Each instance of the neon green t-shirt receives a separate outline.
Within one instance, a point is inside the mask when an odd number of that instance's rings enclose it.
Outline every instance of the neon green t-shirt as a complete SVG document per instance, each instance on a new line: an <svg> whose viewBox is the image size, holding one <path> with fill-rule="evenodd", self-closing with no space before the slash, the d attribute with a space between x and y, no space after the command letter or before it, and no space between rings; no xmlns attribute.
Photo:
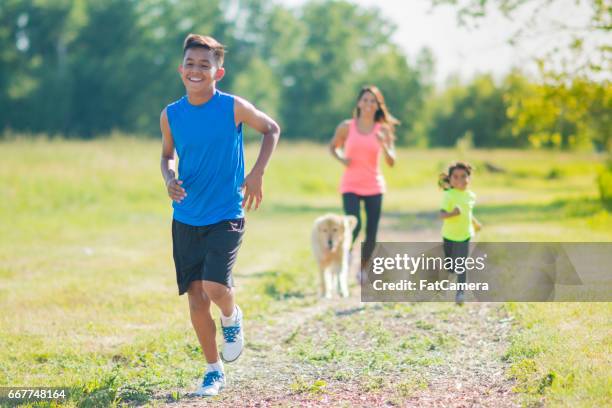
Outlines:
<svg viewBox="0 0 612 408"><path fill-rule="evenodd" d="M463 191L451 188L445 191L441 205L441 209L448 212L452 212L455 207L459 207L461 213L456 216L444 219L442 230L442 237L454 241L464 241L470 238L474 235L473 218L473 210L476 199L476 194L469 190Z"/></svg>

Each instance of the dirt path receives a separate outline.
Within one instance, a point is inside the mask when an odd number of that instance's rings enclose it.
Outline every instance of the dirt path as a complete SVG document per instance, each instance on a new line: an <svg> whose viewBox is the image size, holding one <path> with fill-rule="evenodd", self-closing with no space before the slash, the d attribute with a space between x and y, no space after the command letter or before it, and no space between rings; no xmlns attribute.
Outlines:
<svg viewBox="0 0 612 408"><path fill-rule="evenodd" d="M246 321L247 347L239 362L225 365L229 385L219 397L204 399L187 394L195 387L183 390L179 401L172 401L169 393L162 393L152 403L171 408L204 406L243 407L293 406L298 407L320 406L375 407L519 407L511 392L512 384L504 374L506 367L502 360L511 326L498 304L473 303L458 307L451 303L367 304L360 302L358 286L352 286L350 298L316 302L310 306L273 316L265 323ZM438 231L432 227L419 229L411 233L401 232L394 228L395 222L392 217L382 220L379 241L433 241L438 239Z"/></svg>

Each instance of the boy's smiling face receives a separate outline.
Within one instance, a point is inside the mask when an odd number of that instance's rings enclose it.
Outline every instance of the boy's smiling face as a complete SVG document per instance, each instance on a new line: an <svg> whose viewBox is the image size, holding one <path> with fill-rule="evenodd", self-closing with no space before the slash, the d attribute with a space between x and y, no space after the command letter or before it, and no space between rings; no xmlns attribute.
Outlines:
<svg viewBox="0 0 612 408"><path fill-rule="evenodd" d="M184 85L188 93L197 93L211 89L216 81L220 80L224 75L224 68L219 66L213 50L209 50L202 47L194 47L186 50L182 63L179 67L179 72Z"/></svg>

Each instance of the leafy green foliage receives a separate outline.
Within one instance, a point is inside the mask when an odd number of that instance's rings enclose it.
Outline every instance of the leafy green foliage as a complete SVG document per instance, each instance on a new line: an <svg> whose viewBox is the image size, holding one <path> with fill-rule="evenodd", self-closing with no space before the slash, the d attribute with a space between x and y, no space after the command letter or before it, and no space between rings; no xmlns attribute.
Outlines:
<svg viewBox="0 0 612 408"><path fill-rule="evenodd" d="M556 74L546 70L548 58L539 59L545 76L537 83L516 70L499 83L489 75L480 75L463 84L455 79L443 89L433 93L434 56L427 48L409 58L392 39L397 28L375 8L365 8L343 0L312 0L293 8L262 0L208 0L200 2L180 2L172 0L121 1L49 0L5 0L0 6L0 133L20 132L88 138L117 131L150 135L159 135L159 114L162 108L185 93L176 70L181 60L181 46L186 33L195 32L213 35L226 45L228 52L225 64L227 73L218 87L246 98L281 123L284 139L329 140L338 122L351 116L359 88L366 83L380 87L392 114L403 123L396 129L399 144L425 146L526 147L611 149L612 88L608 81L596 82L583 75ZM483 15L488 1L433 0L458 5L464 18ZM503 12L510 16L516 9L539 0L506 0L498 3ZM608 20L605 3L593 1L601 31ZM571 46L572 50L584 47L579 38ZM246 137L259 137L251 130Z"/></svg>
<svg viewBox="0 0 612 408"><path fill-rule="evenodd" d="M600 194L601 201L607 208L612 210L612 159L609 159L606 167L602 169L598 176L597 180Z"/></svg>
<svg viewBox="0 0 612 408"><path fill-rule="evenodd" d="M196 3L167 0L120 1L110 0L87 2L82 0L40 1L5 1L0 8L0 20L3 28L0 32L0 131L9 129L37 133L58 134L86 138L116 130L158 135L158 114L165 105L181 96L184 91L176 70L181 58L182 41L189 31L213 35L226 45L228 52L225 65L228 74L219 84L220 89L244 96L281 123L285 136L327 140L340 120L350 116L359 86L380 79L382 88L387 94L391 111L405 123L403 132L407 133L422 104L426 87L417 66L411 65L390 38L395 28L375 10L364 9L345 1L311 2L296 10L259 0L208 0Z"/></svg>

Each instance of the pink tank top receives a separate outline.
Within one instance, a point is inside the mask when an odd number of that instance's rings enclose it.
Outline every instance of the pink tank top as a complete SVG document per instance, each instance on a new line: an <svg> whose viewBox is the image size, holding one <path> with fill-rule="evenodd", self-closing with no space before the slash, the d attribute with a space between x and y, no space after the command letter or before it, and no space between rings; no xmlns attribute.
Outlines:
<svg viewBox="0 0 612 408"><path fill-rule="evenodd" d="M361 134L357 128L356 119L352 119L349 123L349 129L347 138L344 145L344 153L346 158L350 159L350 164L346 167L341 180L340 189L340 193L354 193L360 195L375 195L385 193L385 181L380 169L380 152L382 148L377 140L377 134L380 128L380 123L376 123L369 134Z"/></svg>

